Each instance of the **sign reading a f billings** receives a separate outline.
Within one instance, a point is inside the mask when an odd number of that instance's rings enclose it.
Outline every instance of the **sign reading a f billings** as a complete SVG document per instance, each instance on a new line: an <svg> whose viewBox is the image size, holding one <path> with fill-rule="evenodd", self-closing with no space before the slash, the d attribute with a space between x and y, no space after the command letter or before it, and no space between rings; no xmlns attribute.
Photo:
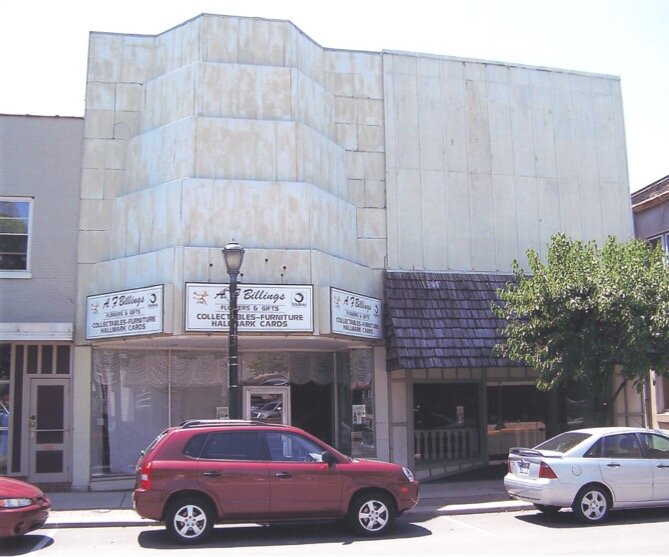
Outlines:
<svg viewBox="0 0 669 557"><path fill-rule="evenodd" d="M149 287L90 296L87 297L86 330L86 339L92 339L157 334L163 332L163 323L164 289L163 284Z"/></svg>
<svg viewBox="0 0 669 557"><path fill-rule="evenodd" d="M382 339L382 309L381 300L331 287L330 292L331 333L375 339Z"/></svg>
<svg viewBox="0 0 669 557"><path fill-rule="evenodd" d="M313 332L313 287L309 285L272 285L238 284L237 312L238 320L238 330L246 332ZM229 330L229 311L230 293L228 284L194 283L186 283L185 330L191 332L223 332Z"/></svg>

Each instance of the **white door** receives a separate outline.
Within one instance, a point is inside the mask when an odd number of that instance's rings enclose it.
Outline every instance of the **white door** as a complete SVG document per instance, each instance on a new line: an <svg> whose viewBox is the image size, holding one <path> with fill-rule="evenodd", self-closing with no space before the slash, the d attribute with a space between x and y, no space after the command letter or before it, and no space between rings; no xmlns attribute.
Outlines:
<svg viewBox="0 0 669 557"><path fill-rule="evenodd" d="M648 459L644 458L636 434L632 433L623 433L625 434L611 435L603 438L604 445L600 462L600 470L604 481L610 486L614 493L615 500L619 502L633 502L648 501L652 500L653 480L653 473Z"/></svg>
<svg viewBox="0 0 669 557"><path fill-rule="evenodd" d="M286 386L249 386L243 388L243 398L244 402L243 415L246 420L257 420L269 423L275 423L290 424L290 387Z"/></svg>
<svg viewBox="0 0 669 557"><path fill-rule="evenodd" d="M69 399L70 380L61 378L54 379L41 377L30 379L30 397L28 423L29 447L29 481L37 483L65 482L69 480L69 414L66 410Z"/></svg>
<svg viewBox="0 0 669 557"><path fill-rule="evenodd" d="M653 483L653 501L669 501L669 437L653 433L642 433L640 436L650 463L652 469Z"/></svg>

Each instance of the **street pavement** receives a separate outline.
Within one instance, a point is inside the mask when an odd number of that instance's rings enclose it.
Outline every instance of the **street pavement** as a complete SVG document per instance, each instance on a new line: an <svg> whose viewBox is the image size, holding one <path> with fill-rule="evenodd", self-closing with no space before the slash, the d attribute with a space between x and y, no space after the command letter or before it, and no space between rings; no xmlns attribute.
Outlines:
<svg viewBox="0 0 669 557"><path fill-rule="evenodd" d="M461 479L455 478L421 483L419 504L405 515L409 520L442 515L454 515L525 510L534 508L530 503L509 500L501 478L491 478L485 477ZM132 508L131 491L107 491L105 492L61 492L47 493L52 501L52 510L44 528L124 526L149 526L159 524L154 521L140 518Z"/></svg>

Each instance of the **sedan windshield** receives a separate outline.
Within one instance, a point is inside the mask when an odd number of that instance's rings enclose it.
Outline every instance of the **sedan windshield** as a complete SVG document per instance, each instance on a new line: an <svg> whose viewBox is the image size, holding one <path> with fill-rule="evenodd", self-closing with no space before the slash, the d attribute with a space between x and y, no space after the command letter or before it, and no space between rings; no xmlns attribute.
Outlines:
<svg viewBox="0 0 669 557"><path fill-rule="evenodd" d="M539 450L556 451L554 452L565 453L583 441L591 436L590 434L578 432L566 432L549 439L535 447L535 449Z"/></svg>

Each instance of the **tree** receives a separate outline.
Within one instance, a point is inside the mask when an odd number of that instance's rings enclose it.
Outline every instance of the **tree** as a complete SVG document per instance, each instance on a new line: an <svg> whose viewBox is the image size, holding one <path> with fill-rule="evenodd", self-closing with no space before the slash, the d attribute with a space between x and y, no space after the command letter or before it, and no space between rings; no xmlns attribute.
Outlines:
<svg viewBox="0 0 669 557"><path fill-rule="evenodd" d="M595 422L602 426L610 422L613 403L625 384L631 383L640 390L650 369L665 375L669 370L669 275L663 250L638 240L620 243L610 236L601 249L593 242L574 241L563 234L552 236L546 263L542 262L535 251L529 249L527 254L530 271L527 275L515 260L512 265L514 281L498 292L499 301L493 304L494 313L506 322L503 342L496 347L498 355L534 368L538 372L537 387L546 391L575 382L584 384L592 402ZM622 383L614 393L613 380L615 372L621 373Z"/></svg>

